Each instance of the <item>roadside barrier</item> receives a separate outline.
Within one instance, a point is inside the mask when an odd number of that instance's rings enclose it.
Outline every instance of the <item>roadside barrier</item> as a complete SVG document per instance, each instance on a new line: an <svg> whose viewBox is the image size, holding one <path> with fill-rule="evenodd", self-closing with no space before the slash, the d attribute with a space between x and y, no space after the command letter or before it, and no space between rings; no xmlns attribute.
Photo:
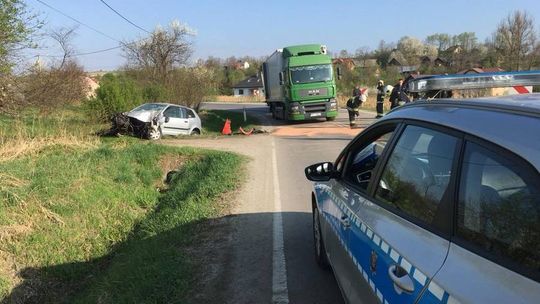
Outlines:
<svg viewBox="0 0 540 304"><path fill-rule="evenodd" d="M244 135L247 135L248 136L252 134L254 130L254 128L253 128L250 130L246 132L241 126L239 129L239 132Z"/></svg>

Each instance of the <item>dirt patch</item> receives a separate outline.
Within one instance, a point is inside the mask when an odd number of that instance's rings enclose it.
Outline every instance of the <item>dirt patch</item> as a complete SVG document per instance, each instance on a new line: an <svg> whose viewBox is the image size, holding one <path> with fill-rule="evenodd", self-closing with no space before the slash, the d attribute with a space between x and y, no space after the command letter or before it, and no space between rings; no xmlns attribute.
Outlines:
<svg viewBox="0 0 540 304"><path fill-rule="evenodd" d="M14 238L22 235L26 235L32 231L32 229L30 225L12 224L13 225L8 225L0 226L0 241L2 242L6 242Z"/></svg>
<svg viewBox="0 0 540 304"><path fill-rule="evenodd" d="M304 136L310 137L324 135L344 135L355 136L361 132L364 128L357 128L351 129L347 127L336 127L314 128L310 128L288 127L277 127L272 133L273 135L278 136L289 136L293 137Z"/></svg>
<svg viewBox="0 0 540 304"><path fill-rule="evenodd" d="M195 270L192 282L193 286L184 299L186 303L223 303L228 282L231 276L229 264L231 263L233 256L233 239L234 225L233 221L235 217L232 213L233 209L237 204L236 200L242 188L224 194L217 200L215 204L219 211L219 215L214 218L210 218L198 224L195 237L197 240L193 245L185 248L179 248L189 256ZM247 170L245 165L241 170Z"/></svg>
<svg viewBox="0 0 540 304"><path fill-rule="evenodd" d="M160 158L159 162L159 166L162 172L162 178L156 182L156 188L160 191L167 191L167 185L171 178L173 174L181 169L187 160L192 158L186 156L174 154L167 154Z"/></svg>
<svg viewBox="0 0 540 304"><path fill-rule="evenodd" d="M188 158L187 156L183 156L171 154L167 154L160 159L159 164L162 171L164 178L168 172L175 170L179 170L184 164Z"/></svg>

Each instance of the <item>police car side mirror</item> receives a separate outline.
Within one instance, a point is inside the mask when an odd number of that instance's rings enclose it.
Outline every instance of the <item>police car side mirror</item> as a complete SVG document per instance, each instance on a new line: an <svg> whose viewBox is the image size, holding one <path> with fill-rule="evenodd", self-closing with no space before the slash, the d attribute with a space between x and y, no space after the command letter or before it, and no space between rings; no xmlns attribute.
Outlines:
<svg viewBox="0 0 540 304"><path fill-rule="evenodd" d="M168 123L170 120L170 118L166 116L165 115L165 120L164 118L165 123Z"/></svg>
<svg viewBox="0 0 540 304"><path fill-rule="evenodd" d="M311 181L328 181L336 176L336 172L331 162L322 162L324 163L319 163L309 166L305 168L305 174L307 179Z"/></svg>

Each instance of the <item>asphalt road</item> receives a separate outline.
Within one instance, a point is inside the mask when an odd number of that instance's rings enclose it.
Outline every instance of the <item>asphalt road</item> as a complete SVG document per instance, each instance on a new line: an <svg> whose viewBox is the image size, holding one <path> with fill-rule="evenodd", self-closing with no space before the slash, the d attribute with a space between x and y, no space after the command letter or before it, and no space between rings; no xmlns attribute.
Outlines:
<svg viewBox="0 0 540 304"><path fill-rule="evenodd" d="M338 116L335 121L327 122L323 119L315 121L286 122L272 119L267 106L266 103L232 103L210 102L204 102L200 104L199 109L241 111L245 110L247 114L259 116L263 127L267 127L271 129L275 127L280 127L285 126L297 128L320 128L343 127L347 128L349 123L346 109L340 109ZM374 120L375 113L361 110L360 115L357 119L357 123L359 127L365 127L373 122Z"/></svg>
<svg viewBox="0 0 540 304"><path fill-rule="evenodd" d="M306 180L303 172L305 167L316 162L333 161L352 138L345 111L341 111L337 120L330 122L323 121L288 124L272 121L265 104L236 104L206 103L201 106L207 109L241 110L245 107L248 113L259 116L266 129L280 128L286 130L309 130L308 136L294 131L295 136L259 135L248 137L229 137L220 139L168 140L168 144L197 146L231 151L247 155L251 160L248 165L249 177L237 197L237 205L230 216L223 219L220 228L224 234L214 237L208 251L200 254L211 256L203 261L208 265L201 275L203 282L192 302L226 303L342 303L341 294L331 271L320 269L315 262L313 252L311 205L311 183ZM360 117L361 125L365 126L372 122L373 112L363 112ZM322 132L319 136L316 131L330 129L334 134Z"/></svg>

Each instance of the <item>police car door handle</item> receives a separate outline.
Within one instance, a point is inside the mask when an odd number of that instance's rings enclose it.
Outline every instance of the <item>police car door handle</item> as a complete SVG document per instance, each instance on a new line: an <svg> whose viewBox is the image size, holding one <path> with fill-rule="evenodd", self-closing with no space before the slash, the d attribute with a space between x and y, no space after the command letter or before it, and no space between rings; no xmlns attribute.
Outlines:
<svg viewBox="0 0 540 304"><path fill-rule="evenodd" d="M340 220L341 224L344 228L346 228L350 227L350 223L349 219L347 215L343 215Z"/></svg>
<svg viewBox="0 0 540 304"><path fill-rule="evenodd" d="M414 290L414 284L411 278L408 273L405 269L398 265L393 265L389 267L388 273L395 286L402 290L406 292L412 293Z"/></svg>

